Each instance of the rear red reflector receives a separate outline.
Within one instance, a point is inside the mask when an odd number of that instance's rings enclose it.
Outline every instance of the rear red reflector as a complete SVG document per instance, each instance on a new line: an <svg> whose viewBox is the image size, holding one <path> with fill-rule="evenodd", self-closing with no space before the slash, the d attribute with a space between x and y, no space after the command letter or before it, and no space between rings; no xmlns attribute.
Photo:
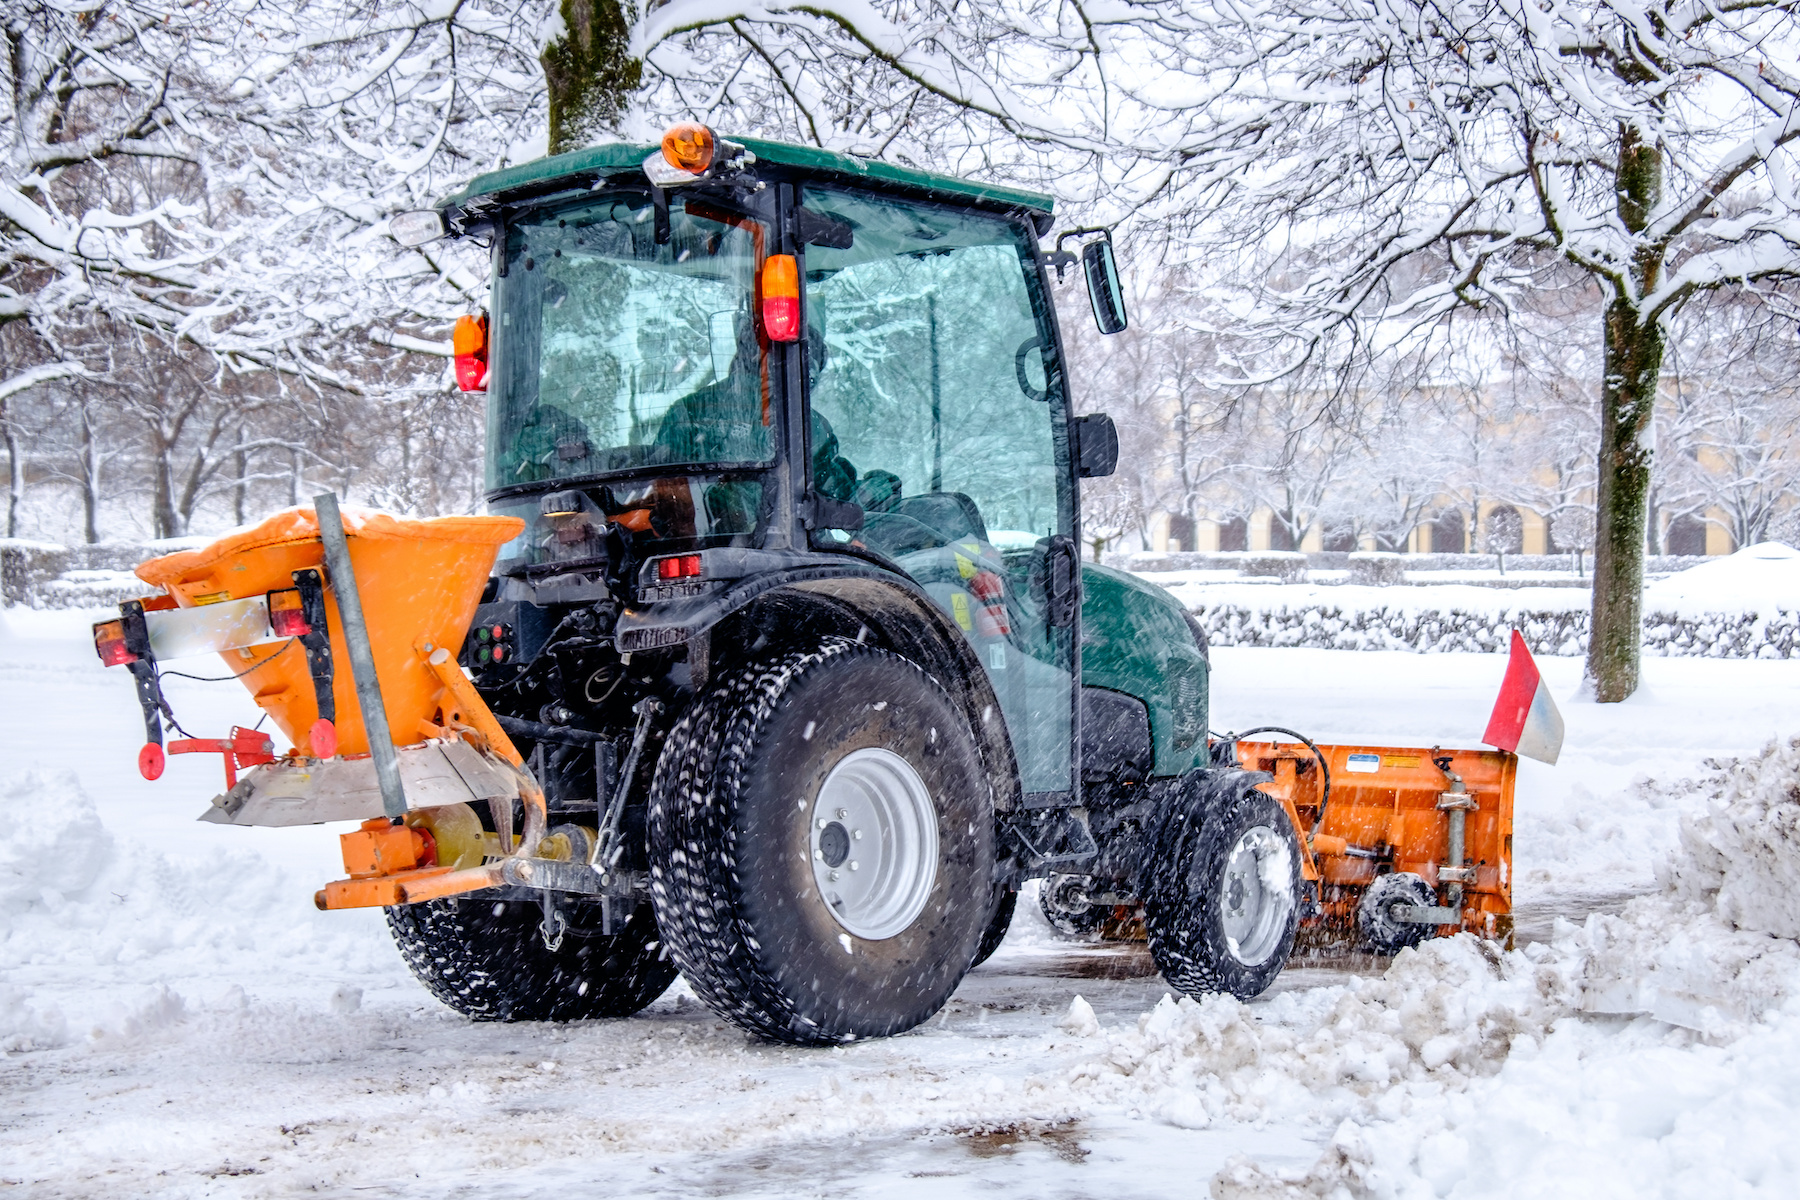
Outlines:
<svg viewBox="0 0 1800 1200"><path fill-rule="evenodd" d="M700 577L703 573L703 565L701 556L696 554L664 558L658 561L657 570L658 579L669 580Z"/></svg>
<svg viewBox="0 0 1800 1200"><path fill-rule="evenodd" d="M103 664L108 667L124 665L137 661L138 656L130 651L126 645L123 622L116 620L94 624L93 631L96 651Z"/></svg>
<svg viewBox="0 0 1800 1200"><path fill-rule="evenodd" d="M311 633L312 629L304 614L300 592L295 588L268 593L268 601L271 630L279 637L298 637Z"/></svg>

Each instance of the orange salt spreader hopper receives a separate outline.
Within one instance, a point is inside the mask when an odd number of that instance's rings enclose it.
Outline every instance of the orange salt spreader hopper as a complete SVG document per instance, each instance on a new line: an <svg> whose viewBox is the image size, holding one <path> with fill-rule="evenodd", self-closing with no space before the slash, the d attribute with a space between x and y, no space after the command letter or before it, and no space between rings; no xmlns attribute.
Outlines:
<svg viewBox="0 0 1800 1200"><path fill-rule="evenodd" d="M392 905L458 894L530 877L546 825L545 795L456 660L499 548L525 528L517 518L485 516L412 519L374 511L339 511L334 497L320 496L312 508L292 508L200 548L141 563L136 574L161 594L121 604L121 619L95 625L96 648L104 664L127 666L136 680L148 738L138 761L146 778L158 778L164 767L163 719L175 720L160 687L157 663L169 658L215 651L295 748L277 757L271 737L238 727L225 738L184 738L169 742L166 753L220 753L228 785L201 819L219 823L276 826L359 819L362 828L341 838L349 879L332 882L316 896L320 908ZM486 832L472 806L484 801L493 811L494 833ZM516 841L512 829L514 801L523 801L525 824Z"/></svg>
<svg viewBox="0 0 1800 1200"><path fill-rule="evenodd" d="M380 512L348 510L343 518L389 730L396 746L416 744L431 735L425 727L440 710L444 682L417 644L448 648L452 656L462 644L500 546L523 530L523 522L513 517L471 516L412 519ZM203 547L149 560L135 570L140 580L164 590L178 608L189 609L297 590L294 573L323 567L324 554L316 511L295 507ZM308 747L312 728L322 714L307 657L297 640L222 651L221 657L295 747ZM327 578L324 608L333 673L337 754L351 756L370 752L358 696L349 670L342 616Z"/></svg>

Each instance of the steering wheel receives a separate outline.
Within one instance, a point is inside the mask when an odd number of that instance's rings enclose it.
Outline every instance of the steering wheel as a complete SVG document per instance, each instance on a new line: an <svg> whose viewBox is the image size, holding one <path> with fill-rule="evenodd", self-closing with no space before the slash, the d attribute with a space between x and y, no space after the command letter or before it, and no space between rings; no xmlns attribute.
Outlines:
<svg viewBox="0 0 1800 1200"><path fill-rule="evenodd" d="M1041 402L1048 398L1048 388L1035 388L1027 377L1026 366L1027 354L1043 345L1042 335L1034 334L1023 341L1015 353L1015 376L1021 390L1030 400Z"/></svg>

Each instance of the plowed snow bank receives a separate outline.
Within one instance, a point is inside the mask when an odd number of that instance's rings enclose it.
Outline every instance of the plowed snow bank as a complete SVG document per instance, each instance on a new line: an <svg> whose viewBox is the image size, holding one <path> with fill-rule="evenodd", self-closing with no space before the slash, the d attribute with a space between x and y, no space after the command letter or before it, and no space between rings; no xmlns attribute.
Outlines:
<svg viewBox="0 0 1800 1200"><path fill-rule="evenodd" d="M304 890L259 855L247 851L183 860L114 841L74 773L29 771L0 781L0 1052L39 1050L69 1043L84 1026L90 1040L175 1019L184 1004L182 991L229 991L236 977L266 974L269 962L325 964L340 970L374 965L371 944L346 923L327 924L304 901Z"/></svg>

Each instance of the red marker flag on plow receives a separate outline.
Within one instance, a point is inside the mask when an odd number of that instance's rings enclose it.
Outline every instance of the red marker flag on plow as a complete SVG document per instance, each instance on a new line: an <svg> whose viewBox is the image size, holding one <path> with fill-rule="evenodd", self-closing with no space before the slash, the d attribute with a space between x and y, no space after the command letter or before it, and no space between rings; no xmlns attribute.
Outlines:
<svg viewBox="0 0 1800 1200"><path fill-rule="evenodd" d="M1482 740L1486 744L1551 764L1556 763L1564 737L1563 720L1519 630L1512 631L1510 659L1499 696Z"/></svg>

